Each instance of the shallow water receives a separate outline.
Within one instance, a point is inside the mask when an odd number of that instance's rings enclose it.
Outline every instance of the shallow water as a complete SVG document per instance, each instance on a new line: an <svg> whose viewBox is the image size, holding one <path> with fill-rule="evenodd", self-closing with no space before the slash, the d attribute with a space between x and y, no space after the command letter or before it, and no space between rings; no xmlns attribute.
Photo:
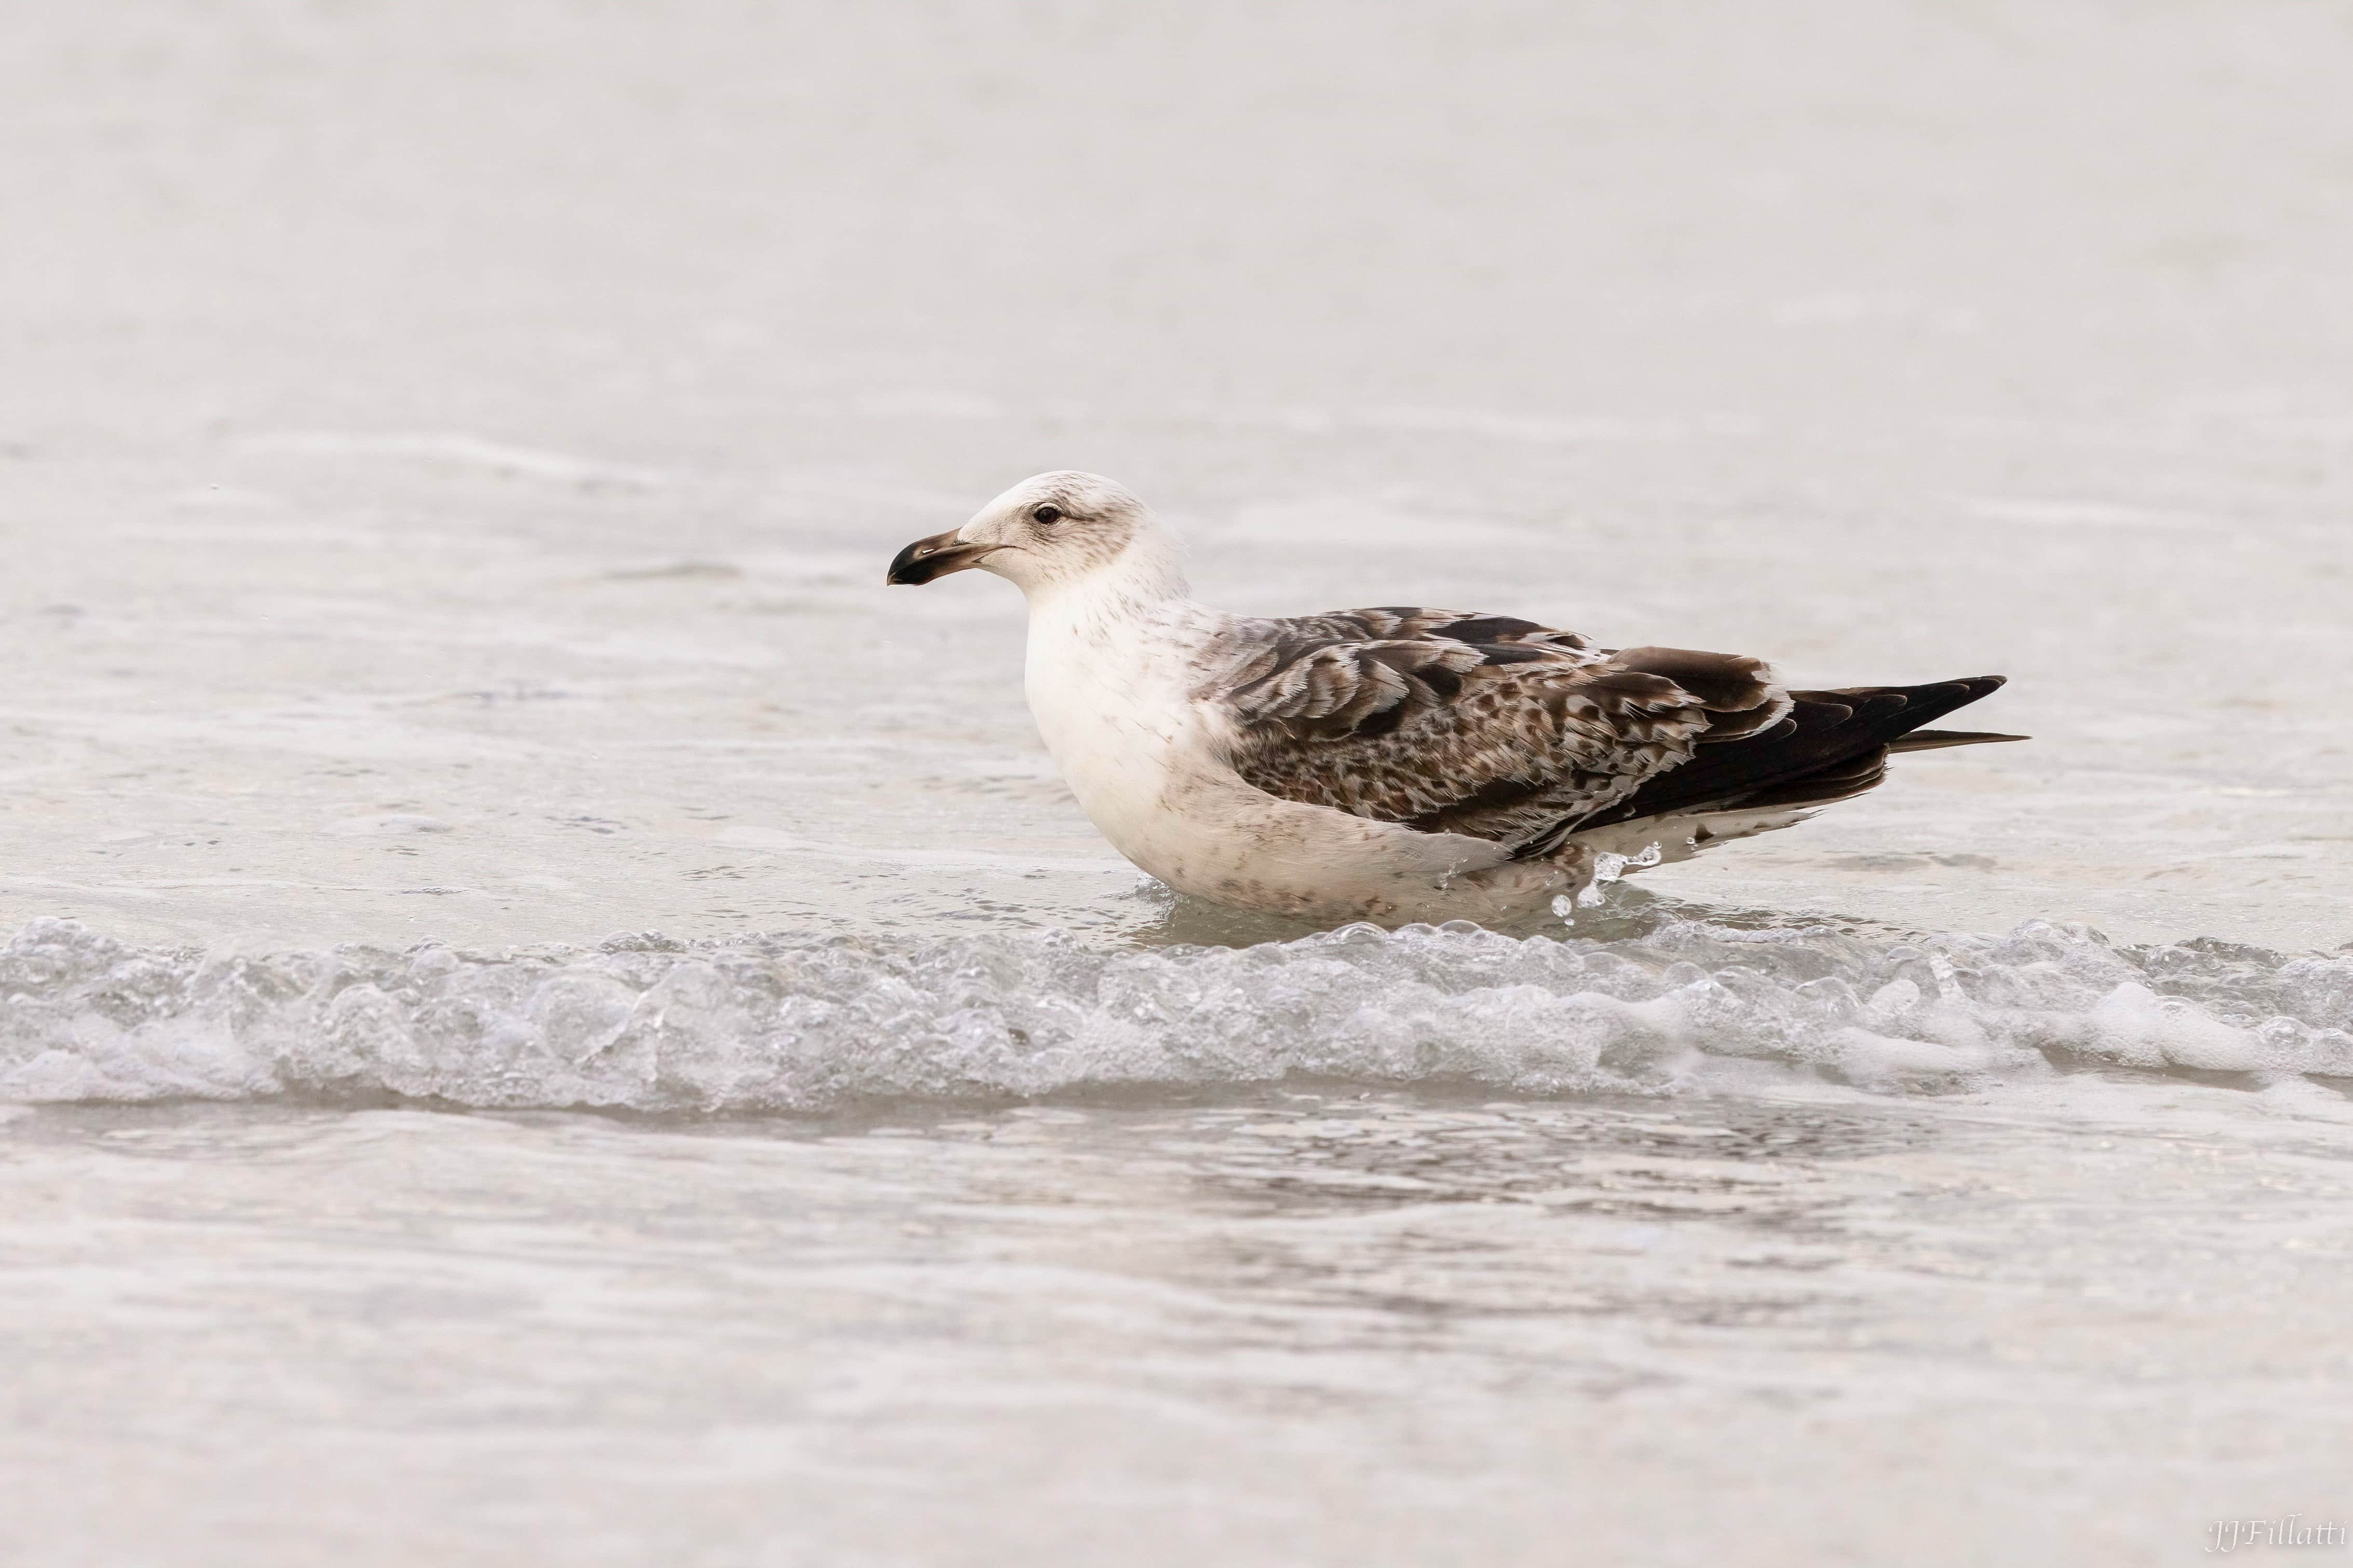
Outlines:
<svg viewBox="0 0 2353 1568"><path fill-rule="evenodd" d="M259 5L28 18L0 174L41 217L0 259L0 1338L9 1346L0 1556L44 1563L1780 1562L2179 1561L2223 1517L2343 1518L2353 1209L2352 378L2351 33L2310 7L1809 6L1764 12L934 11L892 16ZM882 563L1025 472L1064 465L1119 475L1188 533L1203 596L1254 612L1415 601L1544 617L1600 637L1757 651L1812 685L2010 673L1981 721L2035 742L1899 759L1891 784L1802 827L1638 877L1568 924L1324 932L1173 900L1107 850L1055 778L1020 706L1018 599L984 577L885 591Z"/></svg>
<svg viewBox="0 0 2353 1568"><path fill-rule="evenodd" d="M626 1122L596 1117L198 1108L44 1111L10 1138L12 1414L0 1444L13 1475L39 1477L0 1527L17 1560L108 1560L124 1540L170 1540L174 1559L533 1560L555 1542L584 1562L1296 1560L1356 1553L1379 1561L1510 1561L1982 1560L2039 1510L2044 1536L2093 1561L2187 1558L2222 1498L2280 1513L2342 1487L2349 1152L2341 1126L2286 1121L2230 1089L2071 1079L2029 1106L1849 1100L1767 1090L1690 1101L1516 1100L1311 1084L1250 1096L1164 1093L1083 1106L892 1108L889 1121Z"/></svg>

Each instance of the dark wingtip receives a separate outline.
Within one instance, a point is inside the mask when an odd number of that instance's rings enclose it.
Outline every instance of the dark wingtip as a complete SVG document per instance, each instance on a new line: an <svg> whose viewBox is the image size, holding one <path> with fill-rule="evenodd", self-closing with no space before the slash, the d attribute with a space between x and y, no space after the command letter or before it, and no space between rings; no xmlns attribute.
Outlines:
<svg viewBox="0 0 2353 1568"><path fill-rule="evenodd" d="M1905 752L1963 745L2020 742L2031 740L2030 736L1999 732L1924 730L1912 731L1887 742L1887 749L1892 752Z"/></svg>

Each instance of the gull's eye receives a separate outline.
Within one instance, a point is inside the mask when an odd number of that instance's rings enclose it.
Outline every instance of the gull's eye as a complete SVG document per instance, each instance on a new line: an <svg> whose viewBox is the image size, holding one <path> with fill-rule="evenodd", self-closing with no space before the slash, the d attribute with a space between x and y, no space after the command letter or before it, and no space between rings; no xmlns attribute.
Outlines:
<svg viewBox="0 0 2353 1568"><path fill-rule="evenodd" d="M1036 506L1031 514L1033 521L1041 525L1050 525L1061 519L1064 514L1061 508L1050 503Z"/></svg>

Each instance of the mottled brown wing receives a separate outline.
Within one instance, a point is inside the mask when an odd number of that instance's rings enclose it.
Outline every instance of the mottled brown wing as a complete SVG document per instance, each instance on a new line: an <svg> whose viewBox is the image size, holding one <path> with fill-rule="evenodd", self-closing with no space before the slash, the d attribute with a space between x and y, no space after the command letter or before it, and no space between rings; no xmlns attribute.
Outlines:
<svg viewBox="0 0 2353 1568"><path fill-rule="evenodd" d="M1762 663L1746 658L1667 649L1598 650L1584 637L1523 620L1417 608L1386 607L1237 626L1221 676L1205 695L1228 709L1239 739L1234 766L1248 782L1271 794L1428 831L1459 833L1519 847L1556 835L1561 824L1611 806L1711 742L1750 735L1780 721L1788 701Z"/></svg>

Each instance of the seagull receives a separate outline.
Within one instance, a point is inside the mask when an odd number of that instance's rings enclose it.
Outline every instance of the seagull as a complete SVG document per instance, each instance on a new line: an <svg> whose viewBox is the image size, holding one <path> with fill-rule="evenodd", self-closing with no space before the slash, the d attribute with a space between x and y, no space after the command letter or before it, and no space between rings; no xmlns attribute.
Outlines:
<svg viewBox="0 0 2353 1568"><path fill-rule="evenodd" d="M1907 686L1792 691L1757 658L1663 647L1599 648L1587 637L1511 616L1392 605L1276 619L1228 615L1190 597L1179 541L1136 497L1110 479L1057 470L1016 484L956 529L909 543L888 566L887 584L922 584L974 567L1011 581L1028 599L1025 693L1049 752L1089 819L1125 858L1179 892L1230 906L1324 921L1501 920L1547 903L1562 911L1626 869L1685 859L1718 843L1786 826L1881 783L1890 753L2025 737L1922 727L2002 686L1998 675Z"/></svg>

